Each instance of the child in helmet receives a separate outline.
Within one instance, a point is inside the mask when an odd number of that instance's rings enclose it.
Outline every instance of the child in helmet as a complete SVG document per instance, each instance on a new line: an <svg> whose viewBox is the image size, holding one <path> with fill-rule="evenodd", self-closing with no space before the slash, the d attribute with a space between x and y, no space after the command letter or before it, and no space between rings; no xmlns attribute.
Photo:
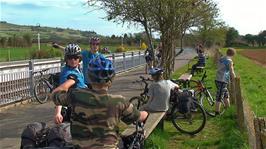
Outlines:
<svg viewBox="0 0 266 149"><path fill-rule="evenodd" d="M113 79L115 75L115 72L111 61L102 57L96 57L89 62L88 67L89 72L88 77L92 87L91 89L72 89L67 92L62 91L54 92L52 95L53 100L56 105L67 105L72 107L71 124L71 134L73 139L73 143L79 145L79 148L101 149L106 148L118 148L119 138L118 129L118 125L121 119L125 123L129 124L135 121L144 121L148 114L146 111L138 111L131 103L127 102L123 96L119 95L114 95L108 94L108 90L111 85Z"/></svg>
<svg viewBox="0 0 266 149"><path fill-rule="evenodd" d="M151 69L150 69L149 73L154 81L155 82L151 84L149 88L148 97L149 95L149 100L147 104L143 105L142 109L153 112L160 111L167 111L169 108L170 93L172 89L179 88L179 86L171 81L169 80L164 80L163 77L163 69L159 68L153 68Z"/></svg>
<svg viewBox="0 0 266 149"><path fill-rule="evenodd" d="M81 56L81 51L80 47L76 44L69 44L65 47L64 51L65 57L64 57L66 64L63 68L62 72L60 74L60 85L55 89L52 91L55 92L61 90L67 91L71 88L87 88L87 86L84 81L84 77L80 69L80 65L79 64L82 59ZM58 124L62 123L63 119L63 117L61 113L62 107L62 106L58 105L60 106L56 106L55 114L54 118L54 122L57 124Z"/></svg>

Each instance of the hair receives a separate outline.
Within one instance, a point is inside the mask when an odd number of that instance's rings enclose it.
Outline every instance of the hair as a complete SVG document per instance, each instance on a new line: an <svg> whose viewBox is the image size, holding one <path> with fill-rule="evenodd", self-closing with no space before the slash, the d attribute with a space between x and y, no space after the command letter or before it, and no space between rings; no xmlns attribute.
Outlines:
<svg viewBox="0 0 266 149"><path fill-rule="evenodd" d="M226 52L226 55L229 56L233 56L237 53L236 52L234 48L228 48Z"/></svg>
<svg viewBox="0 0 266 149"><path fill-rule="evenodd" d="M155 75L151 75L154 80L154 81L158 81L163 79L163 74L157 74Z"/></svg>

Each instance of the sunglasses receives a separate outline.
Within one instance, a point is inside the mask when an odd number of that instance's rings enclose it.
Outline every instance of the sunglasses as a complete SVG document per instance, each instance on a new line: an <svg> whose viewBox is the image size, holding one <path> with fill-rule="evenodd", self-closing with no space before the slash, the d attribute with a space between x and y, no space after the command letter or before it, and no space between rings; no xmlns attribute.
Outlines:
<svg viewBox="0 0 266 149"><path fill-rule="evenodd" d="M67 59L76 59L74 60L80 59L80 56L72 55L68 56L67 55Z"/></svg>

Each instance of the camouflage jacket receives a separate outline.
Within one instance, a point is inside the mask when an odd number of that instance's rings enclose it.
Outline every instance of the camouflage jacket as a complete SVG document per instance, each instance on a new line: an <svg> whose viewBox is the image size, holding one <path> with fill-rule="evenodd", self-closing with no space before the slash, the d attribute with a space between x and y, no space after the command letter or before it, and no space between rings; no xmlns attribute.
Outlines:
<svg viewBox="0 0 266 149"><path fill-rule="evenodd" d="M117 148L119 140L119 130L118 125L121 120L127 124L137 121L140 115L139 111L135 108L128 102L126 102L124 97L119 95L113 95L105 93L101 93L87 89L72 89L67 92L63 91L55 92L52 96L53 100L56 105L70 106L72 107L71 122L71 132L74 144L78 144L81 148L100 149L106 149Z"/></svg>

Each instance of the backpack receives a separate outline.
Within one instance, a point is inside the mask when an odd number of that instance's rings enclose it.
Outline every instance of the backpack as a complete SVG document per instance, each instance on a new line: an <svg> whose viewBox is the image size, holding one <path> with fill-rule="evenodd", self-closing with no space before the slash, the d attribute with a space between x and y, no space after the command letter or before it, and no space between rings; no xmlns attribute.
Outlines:
<svg viewBox="0 0 266 149"><path fill-rule="evenodd" d="M20 149L35 149L48 148L46 147L53 148L62 148L66 146L71 148L71 143L70 124L68 123L63 123L54 127L50 128L44 123L42 122L35 122L31 124L28 124L24 130L23 131L21 137L21 145Z"/></svg>
<svg viewBox="0 0 266 149"><path fill-rule="evenodd" d="M190 112L191 109L195 108L195 107L193 103L194 98L193 96L193 92L189 90L183 90L182 92L178 91L172 91L171 94L171 100L177 103L177 107L180 113L184 114Z"/></svg>

